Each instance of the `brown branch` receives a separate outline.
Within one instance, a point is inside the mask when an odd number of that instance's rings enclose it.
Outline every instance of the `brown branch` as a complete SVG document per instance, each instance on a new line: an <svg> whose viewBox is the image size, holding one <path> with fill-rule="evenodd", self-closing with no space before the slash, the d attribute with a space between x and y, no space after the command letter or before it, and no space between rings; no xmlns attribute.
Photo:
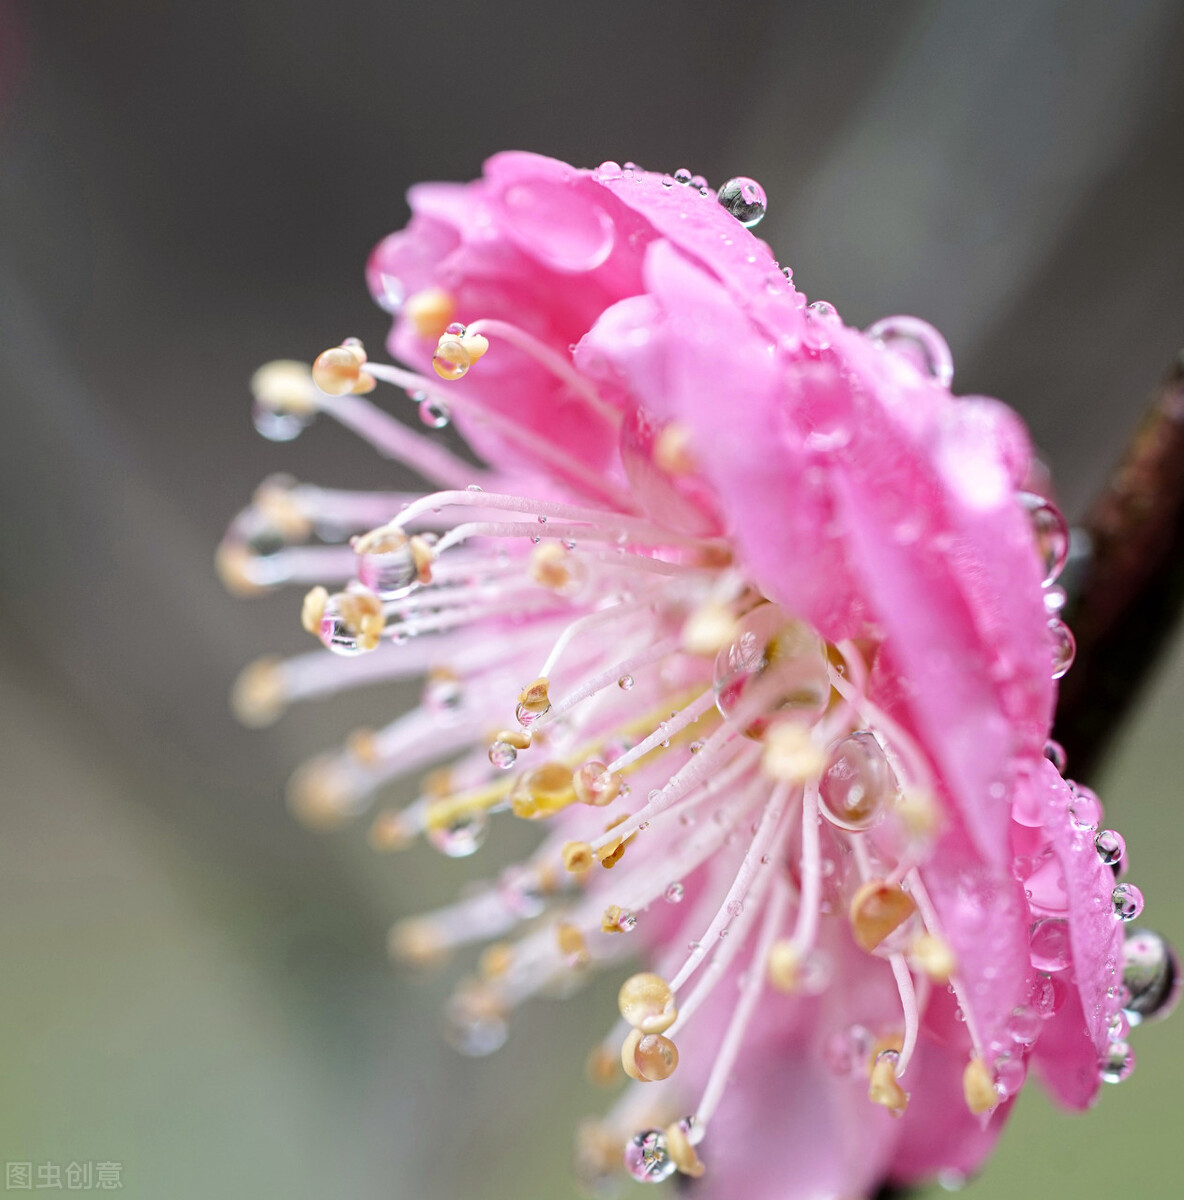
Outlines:
<svg viewBox="0 0 1184 1200"><path fill-rule="evenodd" d="M1066 615L1078 645L1076 663L1062 682L1054 735L1066 749L1069 774L1081 780L1093 773L1156 663L1184 605L1184 353L1183 349L1160 385L1127 450L1083 522L1091 543L1091 553L1080 587Z"/></svg>

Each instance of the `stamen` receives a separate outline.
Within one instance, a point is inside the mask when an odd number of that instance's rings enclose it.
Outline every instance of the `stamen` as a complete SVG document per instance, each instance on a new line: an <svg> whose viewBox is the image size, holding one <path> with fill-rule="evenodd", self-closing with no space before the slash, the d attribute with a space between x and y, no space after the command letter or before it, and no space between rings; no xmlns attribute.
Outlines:
<svg viewBox="0 0 1184 1200"><path fill-rule="evenodd" d="M877 948L885 939L911 917L917 908L913 898L898 886L890 884L881 879L869 879L853 894L849 907L849 916L854 939L863 950L870 952Z"/></svg>
<svg viewBox="0 0 1184 1200"><path fill-rule="evenodd" d="M634 1029L645 1034L657 1034L665 1032L676 1020L678 1013L674 1003L674 988L660 976L650 971L629 977L621 987L618 997L619 1008L622 1016Z"/></svg>
<svg viewBox="0 0 1184 1200"><path fill-rule="evenodd" d="M905 1025L903 1042L896 1067L896 1075L899 1080L905 1074L916 1046L919 1026L919 1015L917 1001L912 978L903 954L893 953L889 958L901 1001Z"/></svg>
<svg viewBox="0 0 1184 1200"><path fill-rule="evenodd" d="M982 1058L976 1057L971 1059L964 1070L963 1079L964 1096L968 1107L972 1114L983 1115L994 1109L1001 1101L991 1072Z"/></svg>

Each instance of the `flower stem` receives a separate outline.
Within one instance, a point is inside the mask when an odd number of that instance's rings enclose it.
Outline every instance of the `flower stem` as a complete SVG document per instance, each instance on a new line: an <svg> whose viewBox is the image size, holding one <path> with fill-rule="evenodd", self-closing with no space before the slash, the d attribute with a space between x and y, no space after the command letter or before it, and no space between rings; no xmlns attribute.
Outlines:
<svg viewBox="0 0 1184 1200"><path fill-rule="evenodd" d="M1172 635L1184 601L1184 349L1180 350L1159 386L1127 449L1082 523L1092 551L1065 617L1078 640L1076 662L1062 684L1054 734L1066 750L1071 775L1086 779L1097 767Z"/></svg>

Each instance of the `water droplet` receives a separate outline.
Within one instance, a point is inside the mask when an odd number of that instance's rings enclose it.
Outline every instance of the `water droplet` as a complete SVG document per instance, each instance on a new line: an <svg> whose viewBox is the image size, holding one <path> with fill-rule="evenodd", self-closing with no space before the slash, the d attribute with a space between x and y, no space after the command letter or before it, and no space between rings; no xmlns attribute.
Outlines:
<svg viewBox="0 0 1184 1200"><path fill-rule="evenodd" d="M624 674L618 678L617 685L623 691L628 691L632 689L634 685L634 680L632 676L628 674Z"/></svg>
<svg viewBox="0 0 1184 1200"><path fill-rule="evenodd" d="M424 689L423 703L426 708L439 713L450 712L459 708L463 699L463 688L459 678L448 671L437 671L429 677Z"/></svg>
<svg viewBox="0 0 1184 1200"><path fill-rule="evenodd" d="M269 441L278 442L287 442L296 438L312 421L315 413L297 413L289 411L279 411L257 402L252 407L252 421L257 432Z"/></svg>
<svg viewBox="0 0 1184 1200"><path fill-rule="evenodd" d="M1113 889L1112 898L1115 913L1122 921L1130 921L1135 919L1143 912L1144 900L1141 890L1133 884L1123 883L1118 885Z"/></svg>
<svg viewBox="0 0 1184 1200"><path fill-rule="evenodd" d="M626 1145L624 1155L624 1165L631 1176L640 1182L659 1183L669 1178L676 1171L676 1166L669 1153L666 1134L660 1129L647 1129L636 1134Z"/></svg>
<svg viewBox="0 0 1184 1200"><path fill-rule="evenodd" d="M1040 1030L1043 1018L1037 1009L1028 1005L1021 1005L1013 1010L1008 1026L1009 1032L1013 1041L1022 1046L1029 1046L1034 1043Z"/></svg>
<svg viewBox="0 0 1184 1200"><path fill-rule="evenodd" d="M763 219L767 211L767 197L761 185L751 178L741 176L730 179L720 187L717 197L720 204L746 228L752 228Z"/></svg>
<svg viewBox="0 0 1184 1200"><path fill-rule="evenodd" d="M505 770L513 766L517 758L517 750L512 744L502 739L497 739L489 746L488 757L490 762L494 767Z"/></svg>
<svg viewBox="0 0 1184 1200"><path fill-rule="evenodd" d="M1032 966L1038 971L1053 972L1065 969L1069 964L1071 955L1068 922L1062 918L1049 917L1038 920L1030 927L1030 958Z"/></svg>
<svg viewBox="0 0 1184 1200"><path fill-rule="evenodd" d="M683 900L685 892L684 885L680 882L672 882L666 888L664 892L664 898L668 903L675 904L679 903Z"/></svg>
<svg viewBox="0 0 1184 1200"><path fill-rule="evenodd" d="M1120 1040L1111 1042L1103 1056L1099 1068L1099 1075L1102 1081L1109 1083L1118 1083L1128 1079L1135 1067L1135 1056L1129 1044Z"/></svg>
<svg viewBox="0 0 1184 1200"><path fill-rule="evenodd" d="M606 160L600 164L595 173L597 180L603 182L616 180L622 178L624 174L622 167L617 162L610 160Z"/></svg>
<svg viewBox="0 0 1184 1200"><path fill-rule="evenodd" d="M393 535L389 538L370 539L371 548L358 556L357 575L360 582L384 600L400 599L416 589L418 578L418 569L408 539L401 535Z"/></svg>
<svg viewBox="0 0 1184 1200"><path fill-rule="evenodd" d="M865 332L869 339L886 349L903 357L923 374L946 388L951 384L954 372L952 356L946 341L935 328L919 318L898 315L886 317L869 326Z"/></svg>
<svg viewBox="0 0 1184 1200"><path fill-rule="evenodd" d="M759 740L774 714L784 713L811 724L821 715L829 701L830 689L828 667L822 642L809 627L788 617L776 604L762 604L743 617L732 640L716 654L713 679L718 711L726 718L738 713L743 715L746 736ZM767 672L777 681L774 689L762 681Z"/></svg>
<svg viewBox="0 0 1184 1200"><path fill-rule="evenodd" d="M835 825L848 830L865 830L877 823L894 791L893 775L883 750L870 732L858 731L845 738L832 750L828 765L819 782L819 792L823 814Z"/></svg>
<svg viewBox="0 0 1184 1200"><path fill-rule="evenodd" d="M473 810L456 816L445 825L427 829L426 837L431 845L448 857L453 858L468 857L477 851L483 843L487 834L489 822L485 810Z"/></svg>
<svg viewBox="0 0 1184 1200"><path fill-rule="evenodd" d="M1095 848L1102 862L1108 866L1114 866L1122 860L1126 849L1125 842L1121 834L1114 830L1103 830L1095 836Z"/></svg>
<svg viewBox="0 0 1184 1200"><path fill-rule="evenodd" d="M472 1057L483 1057L493 1053L503 1046L508 1036L508 1024L495 1001L477 989L459 991L447 1001L443 1015L443 1028L445 1037L451 1046L460 1053Z"/></svg>
<svg viewBox="0 0 1184 1200"><path fill-rule="evenodd" d="M619 929L625 932L629 932L636 928L637 922L636 914L627 910L622 910L617 920L617 925Z"/></svg>
<svg viewBox="0 0 1184 1200"><path fill-rule="evenodd" d="M380 277L380 293L377 299L378 305L388 313L398 313L401 309L406 297L406 288L402 281L395 276L383 273Z"/></svg>
<svg viewBox="0 0 1184 1200"><path fill-rule="evenodd" d="M1069 812L1076 827L1083 831L1093 832L1099 828L1103 814L1101 802L1093 790L1074 781L1069 781L1074 794L1069 807Z"/></svg>
<svg viewBox="0 0 1184 1200"><path fill-rule="evenodd" d="M682 185L690 185L692 178L692 174L690 170L684 167L677 169L674 173L674 181Z"/></svg>
<svg viewBox="0 0 1184 1200"><path fill-rule="evenodd" d="M839 326L841 322L836 309L826 301L816 301L808 305L806 312L806 342L813 349L824 350L830 347L833 330Z"/></svg>
<svg viewBox="0 0 1184 1200"><path fill-rule="evenodd" d="M445 403L433 398L426 398L418 405L418 414L421 421L425 426L434 429L439 429L447 427L451 420L451 411Z"/></svg>
<svg viewBox="0 0 1184 1200"><path fill-rule="evenodd" d="M1067 603L1067 592L1057 584L1049 584L1044 587L1043 594L1043 602L1046 613L1050 616L1057 616L1063 611Z"/></svg>
<svg viewBox="0 0 1184 1200"><path fill-rule="evenodd" d="M672 187L674 184L674 178L668 174L664 174L661 179L662 186L668 188Z"/></svg>
<svg viewBox="0 0 1184 1200"><path fill-rule="evenodd" d="M327 599L319 621L318 635L323 644L334 653L348 657L360 655L376 648L382 630L383 620L381 606L376 596L368 591L348 591L332 595Z"/></svg>
<svg viewBox="0 0 1184 1200"><path fill-rule="evenodd" d="M950 1169L939 1172L936 1178L939 1186L945 1191L952 1193L962 1191L967 1183L967 1175L959 1171Z"/></svg>
<svg viewBox="0 0 1184 1200"><path fill-rule="evenodd" d="M1072 666L1076 653L1076 644L1074 636L1068 626L1060 618L1054 618L1047 623L1052 640L1052 653L1051 674L1053 679L1061 679Z"/></svg>
<svg viewBox="0 0 1184 1200"><path fill-rule="evenodd" d="M1163 937L1149 929L1128 931L1124 945L1122 979L1128 998L1123 1008L1131 1024L1136 1026L1145 1020L1163 1018L1172 1011L1179 997L1181 977L1177 958L1171 946Z"/></svg>
<svg viewBox="0 0 1184 1200"><path fill-rule="evenodd" d="M1027 510L1032 527L1036 546L1044 572L1044 584L1052 584L1063 570L1068 558L1070 540L1068 525L1059 509L1047 498L1029 492L1020 492L1017 497Z"/></svg>
<svg viewBox="0 0 1184 1200"><path fill-rule="evenodd" d="M1042 974L1036 976L1033 982L1030 997L1031 1005L1043 1019L1054 1015L1059 1007L1056 982L1047 975Z"/></svg>
<svg viewBox="0 0 1184 1200"><path fill-rule="evenodd" d="M1021 1090L1026 1077L1026 1067L1022 1056L1006 1053L999 1056L994 1062L995 1084L997 1093L1003 1100L1016 1094Z"/></svg>
<svg viewBox="0 0 1184 1200"><path fill-rule="evenodd" d="M824 1044L823 1051L825 1061L832 1071L839 1075L854 1075L866 1079L868 1062L874 1043L874 1037L865 1026L854 1024L831 1035Z"/></svg>
<svg viewBox="0 0 1184 1200"><path fill-rule="evenodd" d="M516 864L504 870L497 884L498 895L509 910L516 916L525 920L540 915L546 908L546 897L541 880L535 872L524 866Z"/></svg>
<svg viewBox="0 0 1184 1200"><path fill-rule="evenodd" d="M1045 743L1044 754L1053 764L1059 773L1063 774L1067 765L1067 757L1064 749L1059 742L1050 739Z"/></svg>
<svg viewBox="0 0 1184 1200"><path fill-rule="evenodd" d="M433 355L432 365L437 375L446 380L455 381L467 374L472 362L471 354L458 337L446 335L441 338Z"/></svg>

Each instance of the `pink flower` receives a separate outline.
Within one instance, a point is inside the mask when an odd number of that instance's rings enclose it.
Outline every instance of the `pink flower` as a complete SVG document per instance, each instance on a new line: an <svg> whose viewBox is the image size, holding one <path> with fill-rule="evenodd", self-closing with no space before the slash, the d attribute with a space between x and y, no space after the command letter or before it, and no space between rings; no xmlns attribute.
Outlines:
<svg viewBox="0 0 1184 1200"><path fill-rule="evenodd" d="M323 353L313 368L271 363L254 380L260 428L282 439L324 411L445 490L426 496L335 491L272 479L231 527L219 557L225 578L241 591L334 578L345 590L307 594L303 622L339 655L261 661L240 678L235 703L249 722L272 720L287 702L367 682L427 674L422 705L297 773L290 798L304 818L327 825L364 811L387 781L427 769L417 800L374 819L372 843L393 850L421 833L450 856L474 852L495 810L552 822L535 855L451 908L396 925L393 951L423 961L468 943L493 941L448 1005L448 1036L470 1054L500 1046L512 1007L639 951L652 967L622 985L620 1019L591 1054L591 1071L635 1079L607 1117L581 1132L578 1164L593 1177L624 1164L639 1179L703 1173L702 1194L784 1198L869 1195L883 1182L974 1170L988 1152L1032 1064L1063 1103L1078 1108L1131 1069L1128 1025L1171 1008L1176 975L1170 948L1148 930L1123 939L1142 897L1114 879L1125 853L1090 790L1064 782L1049 733L1057 679L1072 662L1072 638L1058 616L1068 533L1054 506L1028 491L1032 453L1020 420L997 400L951 396L952 363L942 338L923 322L895 316L860 334L821 301L810 305L748 228L764 214L764 193L748 179L711 191L704 182L604 164L593 173L517 152L492 158L481 181L413 188L411 225L378 245L367 268L371 291L396 317L389 347L408 367L373 364L356 341ZM364 399L379 380L411 394L429 427L454 422L488 467L475 468Z"/></svg>

